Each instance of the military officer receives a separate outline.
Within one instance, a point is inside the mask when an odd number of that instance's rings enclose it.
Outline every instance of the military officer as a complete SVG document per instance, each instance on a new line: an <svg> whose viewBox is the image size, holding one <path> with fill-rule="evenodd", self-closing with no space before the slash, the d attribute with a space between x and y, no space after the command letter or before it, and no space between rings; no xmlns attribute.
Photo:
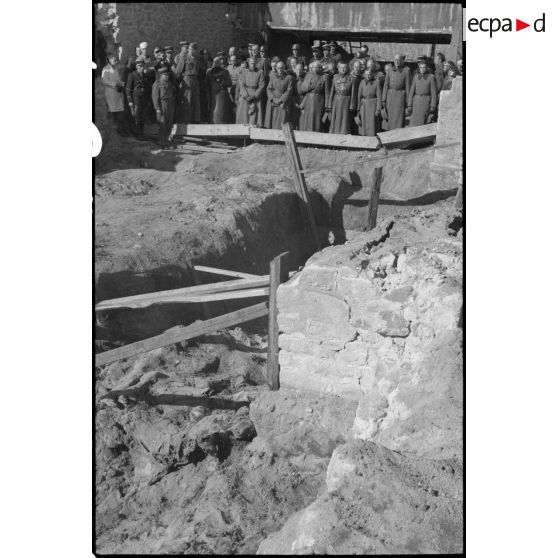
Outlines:
<svg viewBox="0 0 558 558"><path fill-rule="evenodd" d="M147 112L149 105L150 81L145 74L145 64L142 57L138 57L135 63L136 70L128 75L126 85L126 89L129 108L135 122L137 134L139 139L143 139L144 126Z"/></svg>
<svg viewBox="0 0 558 558"><path fill-rule="evenodd" d="M300 44L296 43L292 45L292 55L287 60L287 71L294 75L294 69L297 64L302 64L303 68L306 70L307 65L307 61L305 57L300 54L301 50Z"/></svg>
<svg viewBox="0 0 558 558"><path fill-rule="evenodd" d="M162 149L175 148L169 141L169 137L171 132L174 119L175 99L174 88L170 80L170 71L168 65L163 65L158 69L159 77L153 85L152 92L152 100L156 111L159 128L160 145Z"/></svg>

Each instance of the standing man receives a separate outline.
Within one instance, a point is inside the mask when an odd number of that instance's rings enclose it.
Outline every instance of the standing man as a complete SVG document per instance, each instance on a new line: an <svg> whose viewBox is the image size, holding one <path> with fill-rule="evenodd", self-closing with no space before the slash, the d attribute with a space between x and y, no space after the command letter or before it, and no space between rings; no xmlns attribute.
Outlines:
<svg viewBox="0 0 558 558"><path fill-rule="evenodd" d="M188 42L186 41L180 41L180 49L179 53L175 56L173 61L175 68L176 69L179 59L187 54Z"/></svg>
<svg viewBox="0 0 558 558"><path fill-rule="evenodd" d="M293 95L293 107L291 119L294 129L298 130L301 113L304 107L304 101L305 95L302 87L305 77L305 72L302 63L297 63L294 68Z"/></svg>
<svg viewBox="0 0 558 558"><path fill-rule="evenodd" d="M359 130L359 135L370 136L375 136L378 130L377 129L378 116L380 115L381 105L382 88L379 80L369 67L364 74L364 79L360 82L357 101L357 106L361 123Z"/></svg>
<svg viewBox="0 0 558 558"><path fill-rule="evenodd" d="M271 60L268 53L268 45L261 45L259 52L259 57L257 65L257 68L262 70L264 72L264 76L267 82L271 68Z"/></svg>
<svg viewBox="0 0 558 558"><path fill-rule="evenodd" d="M360 84L363 79L364 67L363 60L362 58L358 58L354 60L354 61L351 73L354 81L353 86L353 97L354 97L351 101L351 105L358 111L358 96L359 88ZM351 125L351 133L355 135L359 135L361 126L361 123L359 123L360 118L357 111L355 118Z"/></svg>
<svg viewBox="0 0 558 558"><path fill-rule="evenodd" d="M170 81L170 69L165 65L158 70L159 77L154 84L152 90L152 96L153 104L155 108L159 125L159 129L160 145L162 149L167 149L170 147L176 147L171 145L169 138L173 126L175 105L174 88Z"/></svg>
<svg viewBox="0 0 558 558"><path fill-rule="evenodd" d="M257 60L253 57L248 59L248 67L240 74L238 87L239 89L239 98L237 108L236 123L254 125L261 127L263 126L263 109L261 100L261 96L265 86L265 82L263 72L256 67Z"/></svg>
<svg viewBox="0 0 558 558"><path fill-rule="evenodd" d="M330 97L328 101L327 107L331 112L331 119L329 133L344 134L350 134L353 120L352 114L356 112L356 106L352 104L356 98L353 91L354 85L354 77L348 73L348 64L342 61L338 66L338 74L334 75L332 82Z"/></svg>
<svg viewBox="0 0 558 558"><path fill-rule="evenodd" d="M327 77L322 71L322 64L319 60L310 64L310 71L306 76L302 84L302 91L305 95L304 102L304 108L301 114L299 129L304 131L321 132L323 123L322 122L325 106L325 97Z"/></svg>
<svg viewBox="0 0 558 558"><path fill-rule="evenodd" d="M310 63L315 62L321 62L323 58L321 46L319 45L313 45L311 51L312 49L312 57L310 61Z"/></svg>
<svg viewBox="0 0 558 558"><path fill-rule="evenodd" d="M437 94L441 91L445 75L444 74L444 68L445 56L442 52L437 52L435 59L435 67L434 76L436 81L437 87Z"/></svg>
<svg viewBox="0 0 558 558"><path fill-rule="evenodd" d="M229 89L229 93L233 107L233 123L236 118L236 105L237 99L238 85L240 74L242 70L238 63L238 59L235 53L229 56L229 64L226 68L229 74L231 81L231 85Z"/></svg>
<svg viewBox="0 0 558 558"><path fill-rule="evenodd" d="M328 42L322 44L322 48L323 54L322 60L321 60L324 72L331 59L330 56L331 48Z"/></svg>
<svg viewBox="0 0 558 558"><path fill-rule="evenodd" d="M145 71L143 58L139 57L135 62L136 70L129 75L127 80L126 87L128 102L130 110L135 122L137 134L139 139L143 139L144 127L147 112L149 105L150 92L151 90L148 77L145 75Z"/></svg>
<svg viewBox="0 0 558 558"><path fill-rule="evenodd" d="M277 63L275 74L270 75L269 83L267 87L267 96L268 100L265 117L265 127L269 129L281 129L283 124L288 121L290 116L293 92L293 77L286 74L285 64L281 61Z"/></svg>
<svg viewBox="0 0 558 558"><path fill-rule="evenodd" d="M435 114L437 103L437 92L435 77L429 73L426 62L423 61L419 63L418 72L414 77L410 90L407 111L411 116L409 126L417 126L426 124L428 117Z"/></svg>
<svg viewBox="0 0 558 558"><path fill-rule="evenodd" d="M102 81L105 86L105 97L108 107L108 111L110 116L117 125L117 133L122 136L128 136L124 120L124 83L121 78L120 73L117 67L117 56L111 53L108 57L108 64L103 68L101 76Z"/></svg>
<svg viewBox="0 0 558 558"><path fill-rule="evenodd" d="M296 43L292 45L292 54L287 60L287 69L290 73L294 74L294 69L297 64L302 64L303 68L306 68L307 64L306 58L300 54L301 50L300 44Z"/></svg>
<svg viewBox="0 0 558 558"><path fill-rule="evenodd" d="M397 54L394 58L394 66L387 72L382 97L382 107L387 112L388 122L388 129L391 130L404 127L405 121L405 109L410 91L410 69L404 65L405 60L405 56L401 54Z"/></svg>
<svg viewBox="0 0 558 558"><path fill-rule="evenodd" d="M363 69L365 69L368 58L368 50L369 50L367 45L362 45L353 58L349 63L349 67L352 72L354 63L358 61L362 64Z"/></svg>
<svg viewBox="0 0 558 558"><path fill-rule="evenodd" d="M331 59L335 60L338 65L342 60L342 55L338 50L338 44L334 41L333 40L330 44L330 59Z"/></svg>
<svg viewBox="0 0 558 558"><path fill-rule="evenodd" d="M232 103L230 95L230 90L232 83L229 73L223 66L224 58L219 56L214 59L213 66L207 72L207 88L209 100L209 122L212 124L227 124L232 122Z"/></svg>
<svg viewBox="0 0 558 558"><path fill-rule="evenodd" d="M196 52L197 44L192 41L188 46L186 54L179 59L175 71L177 77L180 81L178 87L178 94L180 101L180 121L184 123L193 123L195 124L200 122L200 94L199 81L200 65L198 56Z"/></svg>
<svg viewBox="0 0 558 558"><path fill-rule="evenodd" d="M238 53L239 55L238 49L236 46L232 46L230 47L229 47L227 59L228 64L230 65L231 63L230 61L232 56L235 56L237 59L238 61Z"/></svg>

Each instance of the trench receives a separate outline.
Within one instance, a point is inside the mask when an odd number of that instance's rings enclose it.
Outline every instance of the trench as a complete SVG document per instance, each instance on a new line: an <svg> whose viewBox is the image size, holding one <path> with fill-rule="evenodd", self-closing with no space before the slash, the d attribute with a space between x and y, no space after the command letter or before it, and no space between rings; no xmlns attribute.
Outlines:
<svg viewBox="0 0 558 558"><path fill-rule="evenodd" d="M95 286L96 301L179 288L234 279L206 273L195 274L193 266L200 265L259 275L269 274L269 261L282 252L289 251L289 272L300 268L314 252L310 231L302 215L302 208L296 193L283 193L269 195L259 204L246 211L235 213L234 227L224 228L220 231L221 241L218 248L212 246L196 251L197 239L173 238L173 244L188 243L193 247L195 255L187 260L177 257L176 264L140 271L120 271L113 273L100 273ZM98 313L95 318L97 353L121 344L133 342L159 334L170 328L180 325L185 326L205 317L203 305L199 303L173 303L153 305L142 309L120 309ZM332 229L337 239L345 239L342 223L337 214L340 210L337 196L330 203L320 194L313 191L310 196L321 246L327 246L329 233ZM264 300L260 297L233 301L207 302L205 309L213 317L245 307ZM267 317L242 324L249 332L267 330Z"/></svg>

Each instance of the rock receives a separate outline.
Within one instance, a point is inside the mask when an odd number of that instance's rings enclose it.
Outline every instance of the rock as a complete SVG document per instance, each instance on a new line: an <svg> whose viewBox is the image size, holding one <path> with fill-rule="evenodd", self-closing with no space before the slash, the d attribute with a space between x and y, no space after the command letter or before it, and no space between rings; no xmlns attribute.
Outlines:
<svg viewBox="0 0 558 558"><path fill-rule="evenodd" d="M462 471L456 462L448 461L436 461L407 457L370 442L354 441L337 448L332 455L326 477L327 491L309 506L293 515L279 532L273 534L260 544L258 554L450 554L463 552L463 518Z"/></svg>
<svg viewBox="0 0 558 558"><path fill-rule="evenodd" d="M222 459L226 458L230 453L232 444L231 439L231 433L229 429L231 425L231 420L228 414L212 414L204 417L191 428L188 433L188 438L196 443L199 448L206 454L209 454Z"/></svg>
<svg viewBox="0 0 558 558"><path fill-rule="evenodd" d="M261 395L250 405L250 417L255 426L258 436L267 439L273 451L280 455L297 455L303 453L310 453L321 457L330 455L335 447L348 439L354 419L357 403L352 401L346 401L339 397L315 396L282 388L278 391L270 391Z"/></svg>

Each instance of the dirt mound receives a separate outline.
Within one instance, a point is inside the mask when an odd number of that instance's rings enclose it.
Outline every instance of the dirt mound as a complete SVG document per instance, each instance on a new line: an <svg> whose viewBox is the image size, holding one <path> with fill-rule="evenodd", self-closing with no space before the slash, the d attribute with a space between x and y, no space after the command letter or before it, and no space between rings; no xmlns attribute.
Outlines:
<svg viewBox="0 0 558 558"><path fill-rule="evenodd" d="M261 337L248 337L238 329L220 338L221 343L202 342L162 349L102 368L97 375L96 452L96 498L97 552L104 553L255 553L259 542L285 522L291 514L312 501L323 488L327 459L307 457L300 454L280 457L258 437L245 405L259 393L266 390ZM179 405L161 404L162 398L171 396L209 398L237 409L210 408L192 403Z"/></svg>
<svg viewBox="0 0 558 558"><path fill-rule="evenodd" d="M463 498L462 494L463 472L457 463L449 461L433 461L407 457L370 442L354 441L339 447L335 450L327 471L327 491L308 507L292 516L282 530L261 543L257 554L451 554L463 552Z"/></svg>

